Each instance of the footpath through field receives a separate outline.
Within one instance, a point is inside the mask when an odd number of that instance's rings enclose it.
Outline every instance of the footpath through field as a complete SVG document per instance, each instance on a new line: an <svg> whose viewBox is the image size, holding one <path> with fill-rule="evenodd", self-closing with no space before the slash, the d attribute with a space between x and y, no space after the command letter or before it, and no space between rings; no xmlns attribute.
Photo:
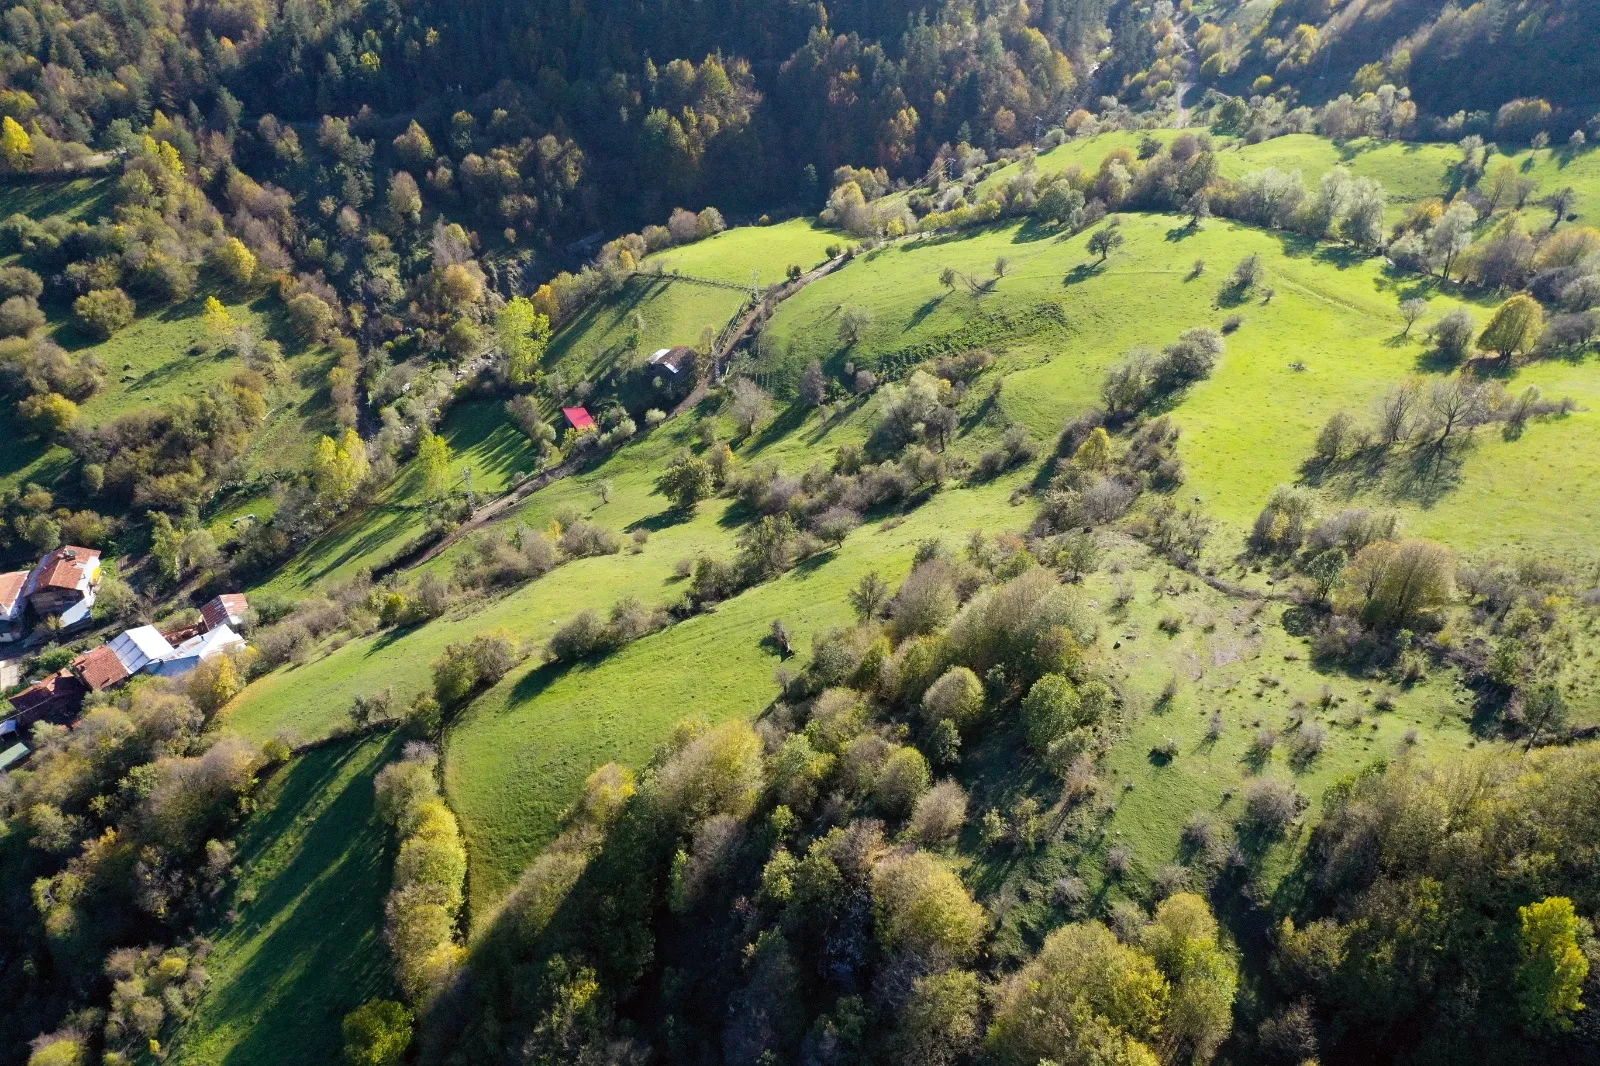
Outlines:
<svg viewBox="0 0 1600 1066"><path fill-rule="evenodd" d="M711 385L720 380L729 356L759 323L769 318L778 305L806 286L843 266L850 257L841 254L794 279L773 287L741 317L730 323L714 344L712 357L700 374L695 387L668 415L671 419L694 408L707 394ZM504 494L476 509L458 528L419 552L390 561L376 576L411 569L435 558L464 537L503 516L533 493L578 471L583 465L580 457L575 457L520 483Z"/></svg>

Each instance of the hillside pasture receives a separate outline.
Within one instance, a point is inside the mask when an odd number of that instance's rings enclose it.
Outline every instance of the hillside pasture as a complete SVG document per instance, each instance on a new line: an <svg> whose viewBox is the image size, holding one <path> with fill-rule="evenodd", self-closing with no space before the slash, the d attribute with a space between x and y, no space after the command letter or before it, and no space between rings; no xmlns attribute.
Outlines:
<svg viewBox="0 0 1600 1066"><path fill-rule="evenodd" d="M263 784L256 810L237 837L239 875L231 903L237 915L208 933L216 945L206 964L211 987L176 1039L172 1061L195 1066L266 1066L284 1061L284 1048L293 1048L296 1062L336 1062L342 1054L342 1017L369 998L393 995L388 954L381 932L393 858L388 829L374 810L374 777L388 761L398 757L398 740L381 736L333 743L297 756Z"/></svg>
<svg viewBox="0 0 1600 1066"><path fill-rule="evenodd" d="M1126 242L1102 264L1086 250L1087 233L1065 240L1023 224L1002 224L958 237L913 240L880 248L782 304L768 331L774 363L792 376L811 358L840 374L848 364L897 372L930 355L984 346L1002 357L1001 411L1041 440L1050 440L1065 421L1097 403L1104 372L1137 346L1161 347L1191 325L1218 328L1238 318L1215 374L1176 399L1170 413L1184 433L1179 450L1189 472L1185 490L1241 536L1275 485L1300 481L1322 424L1338 409L1363 419L1384 391L1409 376L1438 377L1425 340L1426 324L1463 301L1430 279L1389 272L1381 259L1356 257L1346 250L1216 219L1192 232L1183 219L1159 215L1121 216ZM1540 550L1571 558L1594 557L1589 529L1600 513L1600 426L1591 412L1600 401L1600 372L1592 360L1551 360L1521 367L1504 382L1514 392L1535 383L1549 399L1572 395L1579 409L1567 417L1532 424L1519 441L1482 429L1457 465L1421 481L1407 476L1402 464L1380 477L1331 477L1321 487L1329 508L1349 503L1398 509L1411 529L1471 552ZM1267 275L1261 289L1238 301L1222 293L1233 266L1250 253L1262 256ZM1397 309L1401 300L1419 295L1431 301L1428 316L1408 337ZM846 344L838 323L848 308L863 308L872 319L857 343ZM946 267L962 276L952 289L938 283ZM1493 305L1467 304L1481 324ZM1004 278L994 274L999 257L1009 260Z"/></svg>

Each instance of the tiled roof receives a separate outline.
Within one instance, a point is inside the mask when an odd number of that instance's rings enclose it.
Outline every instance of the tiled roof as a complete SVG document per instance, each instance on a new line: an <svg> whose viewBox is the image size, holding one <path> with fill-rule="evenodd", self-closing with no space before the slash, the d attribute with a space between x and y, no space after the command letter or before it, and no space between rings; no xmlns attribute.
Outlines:
<svg viewBox="0 0 1600 1066"><path fill-rule="evenodd" d="M588 411L583 406L563 408L562 413L575 430L584 430L596 428L594 420Z"/></svg>
<svg viewBox="0 0 1600 1066"><path fill-rule="evenodd" d="M52 551L41 560L34 577L33 588L36 591L48 588L65 589L76 589L83 583L87 568L101 556L96 550L68 545Z"/></svg>
<svg viewBox="0 0 1600 1066"><path fill-rule="evenodd" d="M131 675L128 668L109 645L101 645L75 658L71 664L74 671L92 691L102 691L127 679Z"/></svg>
<svg viewBox="0 0 1600 1066"><path fill-rule="evenodd" d="M69 670L62 670L32 685L11 697L9 701L17 712L37 711L55 701L81 698L86 692L85 685Z"/></svg>
<svg viewBox="0 0 1600 1066"><path fill-rule="evenodd" d="M0 574L0 616L7 616L13 613L20 603L22 592L31 571L23 570Z"/></svg>

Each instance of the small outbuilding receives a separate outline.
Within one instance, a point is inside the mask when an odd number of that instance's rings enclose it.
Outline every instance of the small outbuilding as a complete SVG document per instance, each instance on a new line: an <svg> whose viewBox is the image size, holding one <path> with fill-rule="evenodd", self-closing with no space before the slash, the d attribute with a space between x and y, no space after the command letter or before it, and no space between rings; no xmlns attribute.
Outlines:
<svg viewBox="0 0 1600 1066"><path fill-rule="evenodd" d="M243 625L246 620L249 607L246 597L239 593L224 593L207 602L200 608L205 630L210 630L225 626L237 629Z"/></svg>
<svg viewBox="0 0 1600 1066"><path fill-rule="evenodd" d="M562 413L573 431L579 433L592 431L597 428L595 421L588 411L582 406L562 408Z"/></svg>
<svg viewBox="0 0 1600 1066"><path fill-rule="evenodd" d="M648 365L670 377L675 377L687 371L692 365L696 354L693 348L683 346L658 349L648 360Z"/></svg>

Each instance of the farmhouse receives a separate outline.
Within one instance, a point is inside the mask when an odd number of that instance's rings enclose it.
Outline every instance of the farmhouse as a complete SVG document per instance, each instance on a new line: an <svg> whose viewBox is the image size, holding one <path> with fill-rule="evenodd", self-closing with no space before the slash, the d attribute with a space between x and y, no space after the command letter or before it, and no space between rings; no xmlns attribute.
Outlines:
<svg viewBox="0 0 1600 1066"><path fill-rule="evenodd" d="M581 433L593 431L597 428L594 419L583 406L562 408L562 413L574 433Z"/></svg>
<svg viewBox="0 0 1600 1066"><path fill-rule="evenodd" d="M137 626L120 633L110 641L76 656L66 668L32 685L11 697L12 716L0 725L0 738L24 732L40 719L67 723L76 718L87 695L117 688L142 672L161 677L182 677L215 656L246 647L246 640L233 628L247 618L248 602L242 594L223 594L204 605L200 624L163 632L150 625Z"/></svg>
<svg viewBox="0 0 1600 1066"><path fill-rule="evenodd" d="M30 575L23 592L28 608L41 618L57 617L63 628L72 628L89 623L101 574L101 553L97 550L68 545L56 549L43 557Z"/></svg>

